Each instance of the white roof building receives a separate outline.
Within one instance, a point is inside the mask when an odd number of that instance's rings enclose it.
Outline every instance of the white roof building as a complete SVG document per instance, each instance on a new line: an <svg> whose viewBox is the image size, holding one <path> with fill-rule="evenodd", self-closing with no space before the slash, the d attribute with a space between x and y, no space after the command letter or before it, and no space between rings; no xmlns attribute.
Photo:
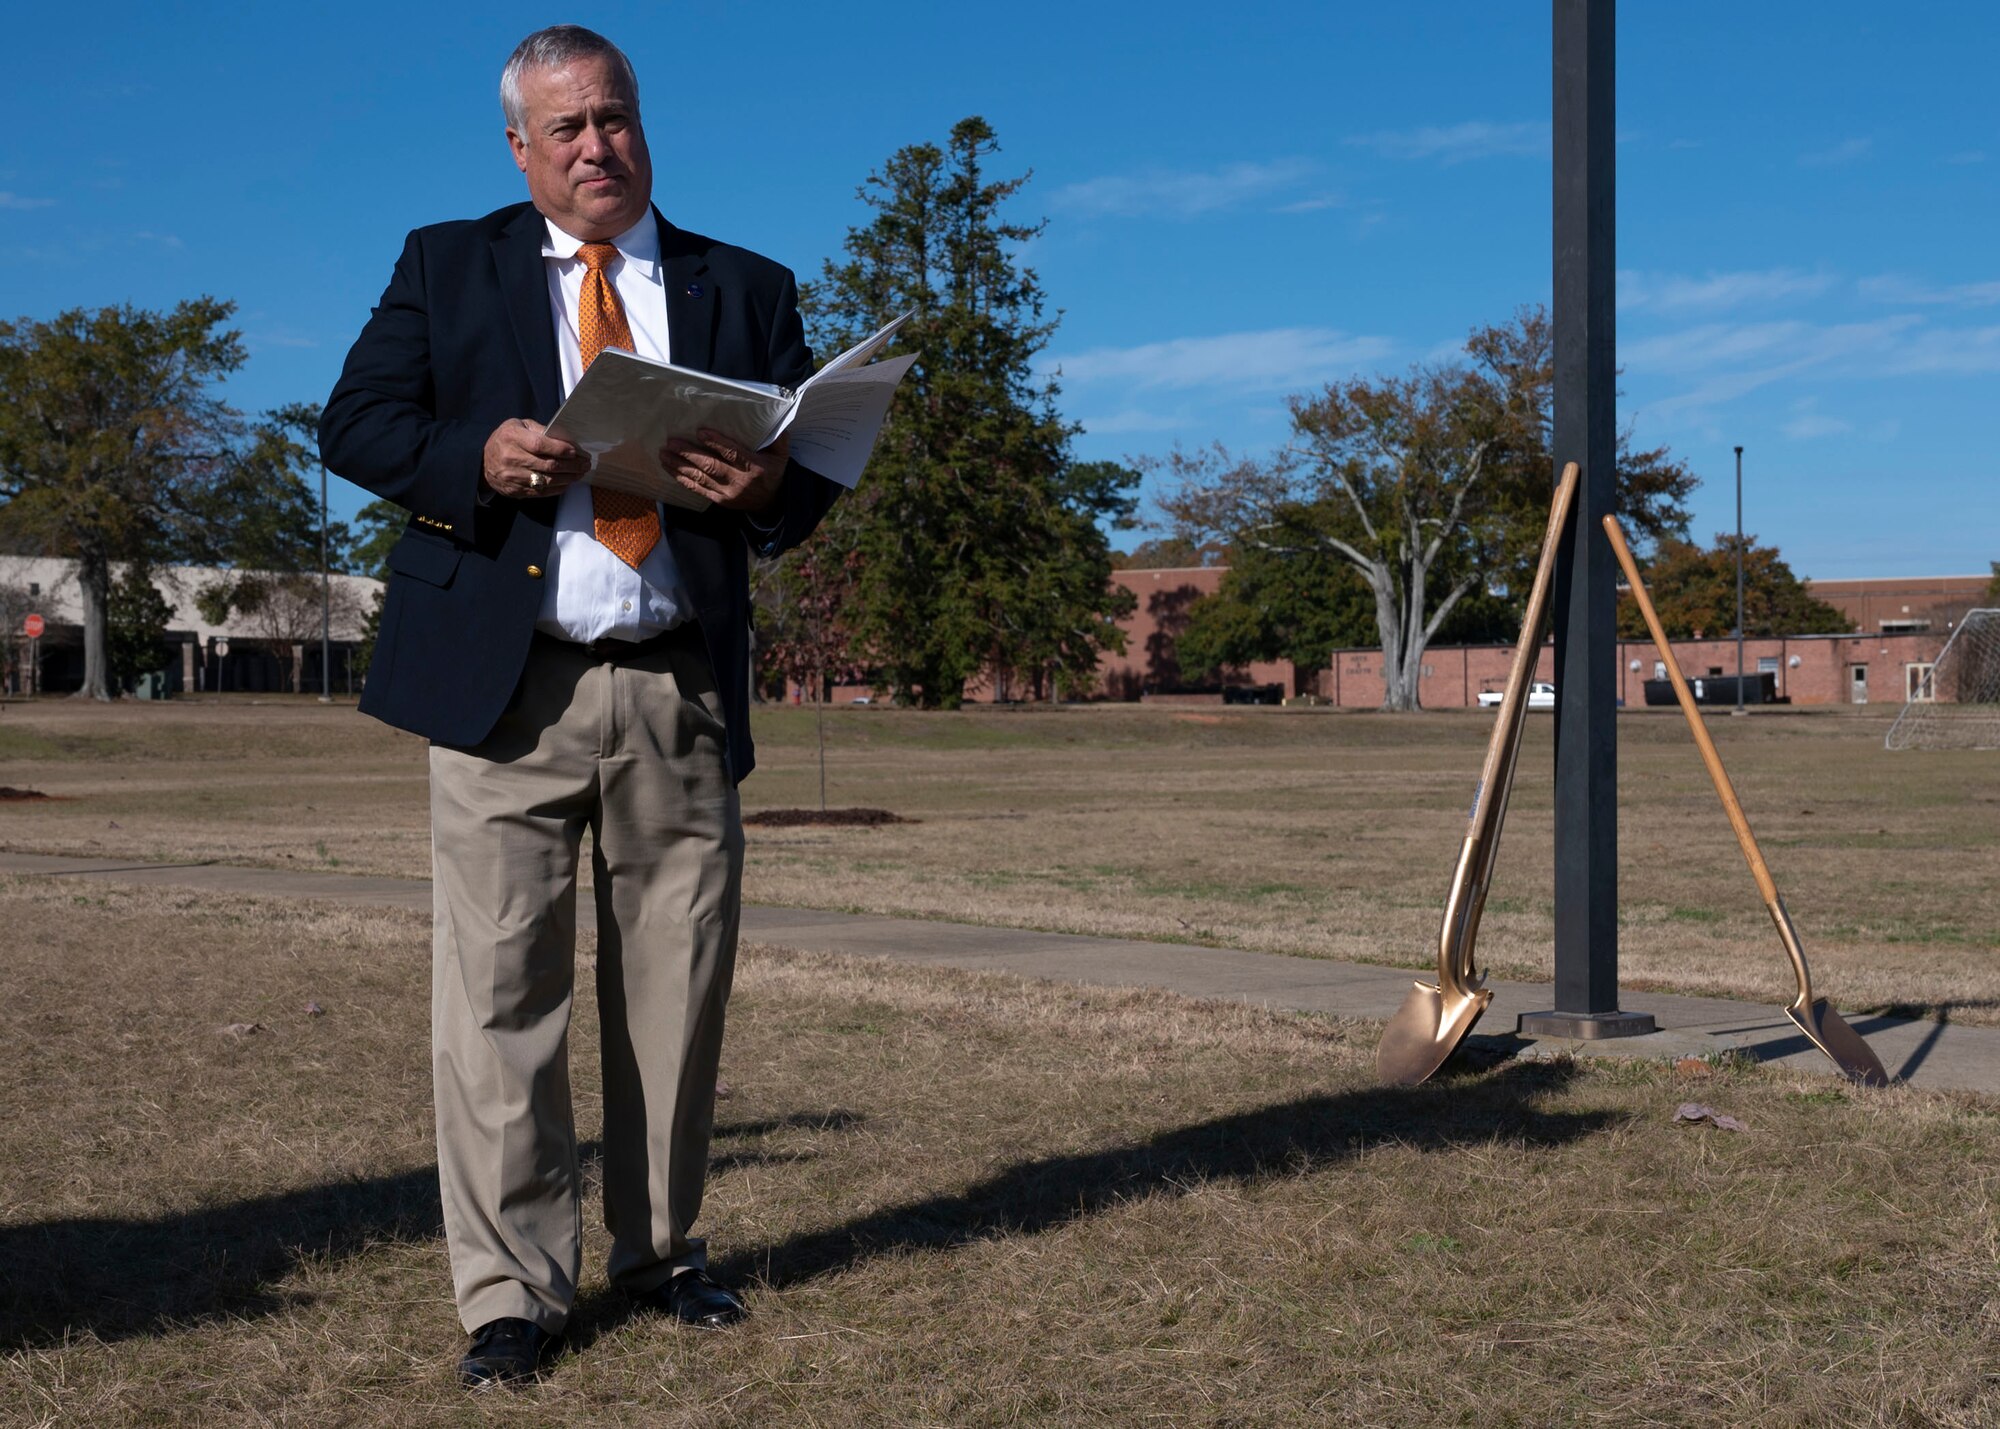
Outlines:
<svg viewBox="0 0 2000 1429"><path fill-rule="evenodd" d="M224 626L205 621L196 601L201 594L219 582L244 573L222 568L197 566L162 566L154 570L154 586L174 610L168 622L169 639L190 636L203 646L213 639L273 639L270 623L234 611ZM81 595L77 578L78 562L73 559L0 555L0 593L29 595L28 612L6 612L13 619L30 612L41 615L53 635L58 627L80 628L82 621ZM362 638L364 621L384 583L367 577L333 574L330 578L331 639L351 643ZM310 639L318 639L319 578L310 575L311 590Z"/></svg>

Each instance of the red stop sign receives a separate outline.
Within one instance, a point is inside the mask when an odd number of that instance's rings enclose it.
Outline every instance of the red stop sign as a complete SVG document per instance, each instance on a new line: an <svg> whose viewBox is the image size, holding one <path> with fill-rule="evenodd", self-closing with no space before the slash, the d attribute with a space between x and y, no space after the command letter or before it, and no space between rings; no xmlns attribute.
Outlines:
<svg viewBox="0 0 2000 1429"><path fill-rule="evenodd" d="M43 635L45 628L45 622L40 614L31 613L25 617L23 624L23 633L30 638L38 638Z"/></svg>

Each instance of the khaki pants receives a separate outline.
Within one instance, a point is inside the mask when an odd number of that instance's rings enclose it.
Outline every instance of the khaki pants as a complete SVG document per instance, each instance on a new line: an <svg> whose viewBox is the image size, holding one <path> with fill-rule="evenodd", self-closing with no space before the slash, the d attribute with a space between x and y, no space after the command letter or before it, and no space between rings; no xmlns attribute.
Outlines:
<svg viewBox="0 0 2000 1429"><path fill-rule="evenodd" d="M737 794L727 772L720 706L698 629L689 622L685 637L629 663L600 663L579 647L537 635L515 702L480 746L431 748L434 891L433 1059L442 1201L459 1315L468 1331L498 1317L520 1317L557 1331L567 1318L580 1272L581 1208L566 1046L573 988L576 881L582 832L591 830L599 937L596 985L602 1026L604 1197L612 1283L641 1292L703 1262L703 1244L688 1233L702 1203L719 1058L738 931L743 842Z"/></svg>

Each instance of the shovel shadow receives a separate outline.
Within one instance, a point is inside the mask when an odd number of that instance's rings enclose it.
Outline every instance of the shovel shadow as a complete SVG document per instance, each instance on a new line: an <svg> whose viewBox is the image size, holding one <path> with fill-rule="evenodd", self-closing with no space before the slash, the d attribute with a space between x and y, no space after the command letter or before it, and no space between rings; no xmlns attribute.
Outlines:
<svg viewBox="0 0 2000 1429"><path fill-rule="evenodd" d="M1892 1074L1892 1080L1905 1081L1930 1057L1951 1022L1953 1012L1959 1010L1990 1010L2000 1005L2000 999L1964 999L1932 1003L1891 1003L1867 1009L1868 1018L1854 1022L1858 1031L1913 1021L1925 1021L1931 1024L1923 1037L1905 1058L1902 1066Z"/></svg>

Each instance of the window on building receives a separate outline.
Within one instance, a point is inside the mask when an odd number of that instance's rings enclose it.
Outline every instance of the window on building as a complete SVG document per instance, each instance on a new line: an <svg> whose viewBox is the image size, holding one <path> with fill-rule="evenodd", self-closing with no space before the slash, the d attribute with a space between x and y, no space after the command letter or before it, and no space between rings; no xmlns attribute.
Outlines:
<svg viewBox="0 0 2000 1429"><path fill-rule="evenodd" d="M1930 629L1931 623L1927 618L1882 619L1879 623L1881 634L1888 635L1925 632Z"/></svg>
<svg viewBox="0 0 2000 1429"><path fill-rule="evenodd" d="M1780 669L1780 659L1775 656L1760 656L1757 660L1757 673L1777 673Z"/></svg>
<svg viewBox="0 0 2000 1429"><path fill-rule="evenodd" d="M1933 663L1912 662L1905 665L1906 687L1906 700L1918 702L1934 702L1935 698L1932 677Z"/></svg>

